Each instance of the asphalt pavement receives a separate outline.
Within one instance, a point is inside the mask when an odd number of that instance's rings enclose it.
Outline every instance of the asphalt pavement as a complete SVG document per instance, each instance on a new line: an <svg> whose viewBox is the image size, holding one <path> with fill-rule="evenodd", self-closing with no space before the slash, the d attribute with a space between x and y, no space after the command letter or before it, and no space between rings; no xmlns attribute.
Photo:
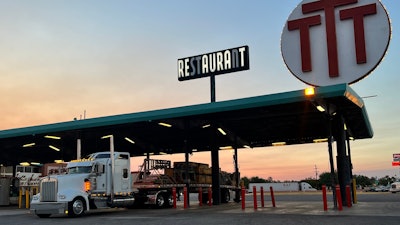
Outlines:
<svg viewBox="0 0 400 225"><path fill-rule="evenodd" d="M242 203L232 203L209 206L207 205L199 206L195 200L192 201L189 208L183 209L183 203L179 201L176 209L109 209L93 211L82 217L78 218L53 217L46 219L41 219L29 213L28 209L19 209L15 206L7 207L0 207L0 224L8 225L17 224L43 225L50 224L74 224L78 223L93 224L106 224L110 225L115 224L121 225L126 224L146 224L150 225L163 224L169 224L180 225L189 224L193 225L198 224L273 224L319 224L329 225L346 224L358 224L362 225L371 224L397 224L400 219L400 194L382 193L371 193L359 195L359 201L350 207L344 206L342 210L334 207L332 200L328 194L328 208L324 211L322 196L318 193L309 194L301 193L285 193L276 195L276 207L272 206L271 199L266 195L264 207L261 207L261 203L259 197L257 203L257 209L254 209L254 202L251 194L246 195L245 209L242 209Z"/></svg>

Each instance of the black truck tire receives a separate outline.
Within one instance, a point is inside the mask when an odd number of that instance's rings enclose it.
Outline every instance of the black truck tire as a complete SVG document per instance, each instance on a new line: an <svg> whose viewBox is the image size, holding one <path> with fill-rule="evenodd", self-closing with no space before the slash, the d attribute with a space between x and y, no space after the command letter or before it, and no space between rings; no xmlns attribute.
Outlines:
<svg viewBox="0 0 400 225"><path fill-rule="evenodd" d="M86 208L86 204L84 199L81 197L76 197L73 201L69 202L68 207L68 216L72 217L76 217L80 216L84 214Z"/></svg>

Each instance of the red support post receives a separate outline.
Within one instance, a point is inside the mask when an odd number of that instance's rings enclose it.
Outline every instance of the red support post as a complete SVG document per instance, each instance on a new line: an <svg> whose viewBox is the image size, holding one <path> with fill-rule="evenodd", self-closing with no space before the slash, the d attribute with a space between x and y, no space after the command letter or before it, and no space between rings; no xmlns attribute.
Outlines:
<svg viewBox="0 0 400 225"><path fill-rule="evenodd" d="M274 194L272 186L270 186L270 190L272 205L274 207L276 207Z"/></svg>
<svg viewBox="0 0 400 225"><path fill-rule="evenodd" d="M328 210L327 205L327 194L326 185L322 185L322 189L323 201L323 205L324 211L327 211Z"/></svg>
<svg viewBox="0 0 400 225"><path fill-rule="evenodd" d="M203 198L202 200L203 197L202 194L203 196L202 189L200 186L199 188L198 194L199 206L202 206L203 202Z"/></svg>
<svg viewBox="0 0 400 225"><path fill-rule="evenodd" d="M208 189L208 205L211 206L212 206L212 190L210 186Z"/></svg>
<svg viewBox="0 0 400 225"><path fill-rule="evenodd" d="M253 186L253 196L254 210L257 210L257 195L256 188L257 187Z"/></svg>
<svg viewBox="0 0 400 225"><path fill-rule="evenodd" d="M241 191L241 196L242 206L242 210L245 210L245 190L244 186L242 186Z"/></svg>
<svg viewBox="0 0 400 225"><path fill-rule="evenodd" d="M346 185L346 197L347 207L352 207L352 204L351 201L352 203L351 194L350 186L348 185Z"/></svg>
<svg viewBox="0 0 400 225"><path fill-rule="evenodd" d="M261 207L264 208L264 191L262 185L260 188L261 205Z"/></svg>
<svg viewBox="0 0 400 225"><path fill-rule="evenodd" d="M184 202L184 208L185 210L188 206L187 202L188 204L187 197L187 187L185 187L183 188Z"/></svg>
<svg viewBox="0 0 400 225"><path fill-rule="evenodd" d="M338 210L341 211L343 210L342 201L341 193L340 188L340 187L339 185L336 185L336 193L338 206Z"/></svg>
<svg viewBox="0 0 400 225"><path fill-rule="evenodd" d="M173 187L172 189L173 203L173 208L176 208L177 199L176 198L176 187Z"/></svg>

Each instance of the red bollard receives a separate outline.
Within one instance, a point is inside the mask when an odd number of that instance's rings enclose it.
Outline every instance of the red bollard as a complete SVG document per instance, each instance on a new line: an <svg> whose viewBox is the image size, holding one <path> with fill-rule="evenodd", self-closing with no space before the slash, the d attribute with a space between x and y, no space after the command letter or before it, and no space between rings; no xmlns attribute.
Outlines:
<svg viewBox="0 0 400 225"><path fill-rule="evenodd" d="M323 202L323 204L324 211L327 211L328 210L327 205L327 196L326 189L326 185L322 185Z"/></svg>
<svg viewBox="0 0 400 225"><path fill-rule="evenodd" d="M351 197L351 193L350 186L348 185L346 185L346 197L347 207L352 207L351 200L352 202Z"/></svg>
<svg viewBox="0 0 400 225"><path fill-rule="evenodd" d="M257 195L256 188L257 187L253 186L253 198L254 206L254 210L257 210Z"/></svg>
<svg viewBox="0 0 400 225"><path fill-rule="evenodd" d="M199 189L198 194L199 206L202 206L203 201L202 197L204 196L202 196L203 192L202 194L202 189L200 186Z"/></svg>
<svg viewBox="0 0 400 225"><path fill-rule="evenodd" d="M276 207L275 201L274 194L272 186L270 186L270 190L272 205L274 207Z"/></svg>
<svg viewBox="0 0 400 225"><path fill-rule="evenodd" d="M336 194L338 206L338 210L341 211L343 210L342 201L340 187L339 185L336 185Z"/></svg>
<svg viewBox="0 0 400 225"><path fill-rule="evenodd" d="M261 203L261 207L264 208L264 191L262 185L260 188Z"/></svg>
<svg viewBox="0 0 400 225"><path fill-rule="evenodd" d="M241 196L242 206L242 210L245 210L245 190L244 186L242 186L241 191Z"/></svg>
<svg viewBox="0 0 400 225"><path fill-rule="evenodd" d="M212 206L212 190L210 186L208 189L208 205L211 206Z"/></svg>
<svg viewBox="0 0 400 225"><path fill-rule="evenodd" d="M184 199L184 208L185 210L188 206L187 201L187 187L184 187L183 191Z"/></svg>
<svg viewBox="0 0 400 225"><path fill-rule="evenodd" d="M176 198L176 187L173 187L172 189L173 203L173 208L176 208L177 199Z"/></svg>

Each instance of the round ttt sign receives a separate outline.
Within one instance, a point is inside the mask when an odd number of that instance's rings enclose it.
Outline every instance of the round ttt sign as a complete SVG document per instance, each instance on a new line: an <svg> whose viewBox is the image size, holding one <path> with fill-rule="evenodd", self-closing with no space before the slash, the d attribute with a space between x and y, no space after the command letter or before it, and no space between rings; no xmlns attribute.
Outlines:
<svg viewBox="0 0 400 225"><path fill-rule="evenodd" d="M373 71L384 57L390 41L391 33L390 21L387 12L379 0L303 0L290 15L282 33L281 42L281 49L284 62L293 75L307 84L315 86L324 86L345 83L352 84L363 78Z"/></svg>

